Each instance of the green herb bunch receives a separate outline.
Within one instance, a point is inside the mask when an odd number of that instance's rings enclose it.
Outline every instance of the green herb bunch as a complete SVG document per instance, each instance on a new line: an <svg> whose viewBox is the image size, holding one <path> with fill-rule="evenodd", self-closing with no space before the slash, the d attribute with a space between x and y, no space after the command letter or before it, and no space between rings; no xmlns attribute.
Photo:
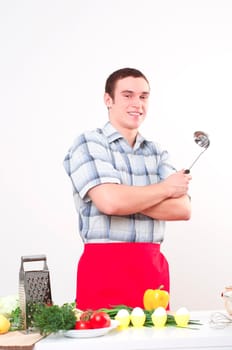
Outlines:
<svg viewBox="0 0 232 350"><path fill-rule="evenodd" d="M75 311L74 312L75 304L73 303L66 303L61 306L55 305L49 306L45 304L38 304L33 314L32 319L32 324L33 328L38 329L42 335L47 335L51 333L55 333L61 330L65 330L74 329L75 324L76 320Z"/></svg>
<svg viewBox="0 0 232 350"><path fill-rule="evenodd" d="M21 310L19 306L17 306L11 313L9 319L11 326L10 330L12 331L17 330L22 330L23 328L23 319Z"/></svg>

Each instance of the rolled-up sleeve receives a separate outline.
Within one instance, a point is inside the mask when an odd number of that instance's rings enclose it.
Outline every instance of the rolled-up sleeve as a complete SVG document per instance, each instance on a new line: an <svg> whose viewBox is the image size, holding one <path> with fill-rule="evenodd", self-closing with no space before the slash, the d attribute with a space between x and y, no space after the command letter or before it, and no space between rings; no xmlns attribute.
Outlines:
<svg viewBox="0 0 232 350"><path fill-rule="evenodd" d="M78 137L68 152L64 160L63 165L72 182L74 190L83 200L87 201L89 200L87 193L90 189L100 184L107 183L121 183L120 174L113 166L112 156L107 143L103 135L90 132L87 132Z"/></svg>

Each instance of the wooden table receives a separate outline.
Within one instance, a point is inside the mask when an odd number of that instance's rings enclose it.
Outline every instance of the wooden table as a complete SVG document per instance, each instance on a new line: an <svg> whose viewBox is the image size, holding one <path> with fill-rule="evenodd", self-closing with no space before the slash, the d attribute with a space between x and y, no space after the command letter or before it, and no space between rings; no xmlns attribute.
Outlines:
<svg viewBox="0 0 232 350"><path fill-rule="evenodd" d="M27 333L24 331L13 331L5 334L1 334L0 337L0 350L33 350L34 346L34 344L38 341L43 338L39 333Z"/></svg>

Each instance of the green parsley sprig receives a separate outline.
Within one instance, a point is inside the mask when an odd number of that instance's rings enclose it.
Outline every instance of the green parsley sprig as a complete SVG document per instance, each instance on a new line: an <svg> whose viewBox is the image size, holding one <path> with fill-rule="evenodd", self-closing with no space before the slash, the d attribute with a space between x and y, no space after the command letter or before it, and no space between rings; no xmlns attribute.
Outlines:
<svg viewBox="0 0 232 350"><path fill-rule="evenodd" d="M39 330L42 335L47 335L51 333L55 333L61 330L66 330L73 329L75 325L76 319L74 308L75 303L66 303L62 306L54 305L49 306L44 304L39 304L34 312L32 316L32 327Z"/></svg>

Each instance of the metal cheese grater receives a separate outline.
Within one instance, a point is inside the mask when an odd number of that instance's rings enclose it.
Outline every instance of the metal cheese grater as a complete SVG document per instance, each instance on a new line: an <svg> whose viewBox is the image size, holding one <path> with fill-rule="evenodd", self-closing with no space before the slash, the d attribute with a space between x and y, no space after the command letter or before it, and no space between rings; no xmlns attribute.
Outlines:
<svg viewBox="0 0 232 350"><path fill-rule="evenodd" d="M31 320L31 315L33 308L33 304L38 303L52 304L52 303L49 272L45 255L35 255L31 256L21 256L21 263L19 275L19 298L20 308L22 313L23 323L23 329L28 330L32 327ZM26 262L34 263L39 261L43 261L43 270L25 270L24 266Z"/></svg>

